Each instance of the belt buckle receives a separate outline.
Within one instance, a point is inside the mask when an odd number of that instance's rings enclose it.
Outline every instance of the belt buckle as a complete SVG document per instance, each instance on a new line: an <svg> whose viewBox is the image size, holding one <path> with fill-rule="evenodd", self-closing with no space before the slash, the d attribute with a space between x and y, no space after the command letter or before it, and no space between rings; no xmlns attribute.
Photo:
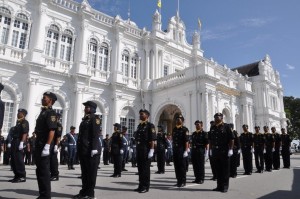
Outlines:
<svg viewBox="0 0 300 199"><path fill-rule="evenodd" d="M216 146L214 147L217 149L220 147Z"/></svg>

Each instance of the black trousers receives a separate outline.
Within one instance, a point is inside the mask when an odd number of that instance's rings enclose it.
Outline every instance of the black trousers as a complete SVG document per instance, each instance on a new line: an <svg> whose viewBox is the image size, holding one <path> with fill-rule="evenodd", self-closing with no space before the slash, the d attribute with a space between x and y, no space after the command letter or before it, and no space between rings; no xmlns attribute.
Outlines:
<svg viewBox="0 0 300 199"><path fill-rule="evenodd" d="M265 167L267 171L271 171L272 169L273 155L272 148L267 148L266 151L265 155L264 153L265 163Z"/></svg>
<svg viewBox="0 0 300 199"><path fill-rule="evenodd" d="M54 149L53 147L50 151L50 175L51 177L58 176L59 176L58 164L57 151L55 154Z"/></svg>
<svg viewBox="0 0 300 199"><path fill-rule="evenodd" d="M196 181L204 180L205 174L205 170L204 166L205 162L205 150L206 149L202 148L197 149L193 148L191 154L191 158L194 172L195 180Z"/></svg>
<svg viewBox="0 0 300 199"><path fill-rule="evenodd" d="M96 183L97 174L98 164L100 157L99 155L95 155L92 157L91 158L90 154L80 154L79 157L80 164L81 168L82 180L82 188L80 191L80 195L94 197L94 191Z"/></svg>
<svg viewBox="0 0 300 199"><path fill-rule="evenodd" d="M243 162L245 173L252 173L253 168L252 157L251 147L246 147L248 148L243 148L242 151L243 158Z"/></svg>
<svg viewBox="0 0 300 199"><path fill-rule="evenodd" d="M165 151L164 149L160 150L157 150L157 163L158 171L161 172L165 172L165 164L166 160Z"/></svg>
<svg viewBox="0 0 300 199"><path fill-rule="evenodd" d="M275 151L273 153L273 168L275 169L279 169L280 167L280 149L279 148L275 148Z"/></svg>
<svg viewBox="0 0 300 199"><path fill-rule="evenodd" d="M229 187L229 179L230 159L228 156L228 150L217 149L212 151L212 158L215 165L216 170L217 184L217 188L221 190L227 190Z"/></svg>
<svg viewBox="0 0 300 199"><path fill-rule="evenodd" d="M211 177L216 179L217 178L216 165L213 158L211 158L213 157L209 155L209 159L211 167L212 174L213 176Z"/></svg>
<svg viewBox="0 0 300 199"><path fill-rule="evenodd" d="M35 149L34 147L32 150L31 148L31 165L35 165L36 163L36 159L35 154L36 156Z"/></svg>
<svg viewBox="0 0 300 199"><path fill-rule="evenodd" d="M176 178L177 180L177 184L185 184L186 182L186 158L183 157L184 149L185 148L173 148L173 159L175 171Z"/></svg>
<svg viewBox="0 0 300 199"><path fill-rule="evenodd" d="M114 154L112 155L114 167L114 173L112 174L117 175L121 175L122 167L122 154Z"/></svg>
<svg viewBox="0 0 300 199"><path fill-rule="evenodd" d="M145 147L140 147L138 148L137 149L137 163L139 178L139 188L142 189L149 189L150 185L150 169L151 159L148 159L148 149Z"/></svg>
<svg viewBox="0 0 300 199"><path fill-rule="evenodd" d="M237 168L239 164L240 153L239 155L237 150L235 150L234 149L233 154L230 158L230 176L232 177L237 176Z"/></svg>
<svg viewBox="0 0 300 199"><path fill-rule="evenodd" d="M103 154L103 160L104 164L108 164L109 162L110 156L109 158L110 154L108 149L104 149Z"/></svg>
<svg viewBox="0 0 300 199"><path fill-rule="evenodd" d="M124 153L122 155L122 169L125 169L125 164L126 164L129 153L129 150L128 152L127 147L125 151L124 149Z"/></svg>
<svg viewBox="0 0 300 199"><path fill-rule="evenodd" d="M290 166L290 154L289 147L282 147L282 153L281 151L282 155L283 163L284 168L289 168Z"/></svg>
<svg viewBox="0 0 300 199"><path fill-rule="evenodd" d="M263 149L261 148L255 148L255 153L254 151L255 159L255 164L258 171L260 172L264 170L264 160Z"/></svg>
<svg viewBox="0 0 300 199"><path fill-rule="evenodd" d="M19 150L19 148L20 140L16 139L13 139L11 143L11 166L14 173L14 177L17 178L25 178L26 176L25 166L24 159L24 150Z"/></svg>
<svg viewBox="0 0 300 199"><path fill-rule="evenodd" d="M41 154L43 150L43 146L41 147L37 147L35 151L36 163L36 174L38 183L40 198L47 199L51 198L51 192L50 173L50 155L48 156L42 157Z"/></svg>

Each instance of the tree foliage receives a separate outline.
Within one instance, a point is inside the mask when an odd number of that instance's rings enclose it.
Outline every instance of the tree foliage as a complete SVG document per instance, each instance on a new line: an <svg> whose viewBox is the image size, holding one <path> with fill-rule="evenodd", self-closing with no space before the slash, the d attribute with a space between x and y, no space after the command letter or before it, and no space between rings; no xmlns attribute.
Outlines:
<svg viewBox="0 0 300 199"><path fill-rule="evenodd" d="M288 132L291 136L293 138L299 139L300 137L300 98L295 98L291 96L287 97L286 95L284 98L283 96L285 110L286 116L288 119Z"/></svg>

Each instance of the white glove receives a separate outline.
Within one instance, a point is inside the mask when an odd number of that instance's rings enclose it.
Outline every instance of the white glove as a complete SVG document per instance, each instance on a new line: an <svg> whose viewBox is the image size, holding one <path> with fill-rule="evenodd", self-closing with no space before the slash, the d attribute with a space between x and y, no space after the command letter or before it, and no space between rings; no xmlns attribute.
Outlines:
<svg viewBox="0 0 300 199"><path fill-rule="evenodd" d="M233 150L231 148L228 152L228 157L231 157L233 154Z"/></svg>
<svg viewBox="0 0 300 199"><path fill-rule="evenodd" d="M187 152L190 153L190 148L189 149L188 147Z"/></svg>
<svg viewBox="0 0 300 199"><path fill-rule="evenodd" d="M19 150L23 150L24 144L22 140L19 145Z"/></svg>
<svg viewBox="0 0 300 199"><path fill-rule="evenodd" d="M167 153L167 149L165 149L165 153Z"/></svg>
<svg viewBox="0 0 300 199"><path fill-rule="evenodd" d="M279 150L282 151L282 147L281 146Z"/></svg>
<svg viewBox="0 0 300 199"><path fill-rule="evenodd" d="M124 152L121 148L120 153L121 154L125 153Z"/></svg>
<svg viewBox="0 0 300 199"><path fill-rule="evenodd" d="M251 153L254 153L255 151L253 147L251 150Z"/></svg>
<svg viewBox="0 0 300 199"><path fill-rule="evenodd" d="M11 146L10 142L9 144L8 142L7 147L10 148Z"/></svg>
<svg viewBox="0 0 300 199"><path fill-rule="evenodd" d="M50 150L50 145L49 144L45 144L45 145L41 154L42 157L49 156L50 153L49 148Z"/></svg>
<svg viewBox="0 0 300 199"><path fill-rule="evenodd" d="M130 152L133 153L133 149L130 149Z"/></svg>
<svg viewBox="0 0 300 199"><path fill-rule="evenodd" d="M209 153L209 155L212 156L212 150L210 148Z"/></svg>
<svg viewBox="0 0 300 199"><path fill-rule="evenodd" d="M265 150L264 148L263 153L266 154L266 149Z"/></svg>
<svg viewBox="0 0 300 199"><path fill-rule="evenodd" d="M65 147L65 152L68 152L68 147Z"/></svg>
<svg viewBox="0 0 300 199"><path fill-rule="evenodd" d="M128 145L127 149L129 152L130 147Z"/></svg>
<svg viewBox="0 0 300 199"><path fill-rule="evenodd" d="M275 148L272 148L272 152L276 151L275 150Z"/></svg>
<svg viewBox="0 0 300 199"><path fill-rule="evenodd" d="M58 146L56 144L54 147L54 153L57 153L58 151Z"/></svg>
<svg viewBox="0 0 300 199"><path fill-rule="evenodd" d="M92 150L91 153L91 157L92 157L98 153L98 151L96 150Z"/></svg>
<svg viewBox="0 0 300 199"><path fill-rule="evenodd" d="M209 157L208 156L208 150L205 150L205 158Z"/></svg>
<svg viewBox="0 0 300 199"><path fill-rule="evenodd" d="M240 154L241 152L240 148L237 153Z"/></svg>
<svg viewBox="0 0 300 199"><path fill-rule="evenodd" d="M184 151L183 155L184 159L186 157L188 157L188 151L186 151L188 150Z"/></svg>
<svg viewBox="0 0 300 199"><path fill-rule="evenodd" d="M150 149L149 153L148 154L148 159L152 158L154 153L154 149Z"/></svg>

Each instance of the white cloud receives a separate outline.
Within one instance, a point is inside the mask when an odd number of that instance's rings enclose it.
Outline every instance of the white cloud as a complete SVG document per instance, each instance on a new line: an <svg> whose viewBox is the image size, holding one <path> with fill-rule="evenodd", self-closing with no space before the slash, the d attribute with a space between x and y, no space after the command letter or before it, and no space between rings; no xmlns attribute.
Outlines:
<svg viewBox="0 0 300 199"><path fill-rule="evenodd" d="M246 27L261 27L271 22L272 21L274 20L270 18L249 18L247 19L243 19L241 20L241 24Z"/></svg>
<svg viewBox="0 0 300 199"><path fill-rule="evenodd" d="M289 76L286 74L282 74L283 79L284 78L287 78Z"/></svg>
<svg viewBox="0 0 300 199"><path fill-rule="evenodd" d="M287 69L292 70L296 69L294 68L296 67L288 64L286 64Z"/></svg>

